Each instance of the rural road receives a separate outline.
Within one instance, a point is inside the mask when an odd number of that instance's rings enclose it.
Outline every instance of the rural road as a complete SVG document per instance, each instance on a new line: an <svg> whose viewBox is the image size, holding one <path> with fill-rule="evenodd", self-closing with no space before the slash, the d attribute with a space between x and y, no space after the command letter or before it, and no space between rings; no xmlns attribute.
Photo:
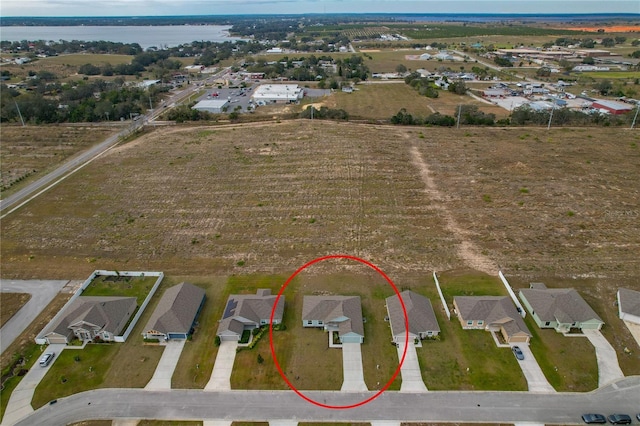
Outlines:
<svg viewBox="0 0 640 426"><path fill-rule="evenodd" d="M640 404L640 376L633 376L589 393L570 393L532 394L525 392L470 392L448 391L417 393L387 392L366 405L350 409L327 409L309 403L291 391L248 391L206 392L199 390L146 391L141 389L98 389L59 399L55 405L45 405L20 421L17 425L41 425L68 424L89 419L145 418L171 420L230 420L250 422L289 419L301 422L369 422L373 420L390 420L406 422L491 422L514 423L526 422L548 424L581 424L581 414L588 412L611 413L615 412L636 413ZM355 404L372 396L372 392L308 391L305 396L328 405L341 406Z"/></svg>
<svg viewBox="0 0 640 426"><path fill-rule="evenodd" d="M104 141L73 157L53 171L30 183L20 190L4 199L0 200L0 219L6 216L42 193L70 174L77 170L99 156L112 147L122 138L144 126L144 124L154 120L170 107L165 108L156 108L148 111L146 115L142 115L140 119L131 123L127 128L109 137ZM195 84L163 101L166 105L177 104L187 98L194 93L201 89L201 85ZM227 67L219 72L207 78L205 81L214 79L223 74L229 71Z"/></svg>

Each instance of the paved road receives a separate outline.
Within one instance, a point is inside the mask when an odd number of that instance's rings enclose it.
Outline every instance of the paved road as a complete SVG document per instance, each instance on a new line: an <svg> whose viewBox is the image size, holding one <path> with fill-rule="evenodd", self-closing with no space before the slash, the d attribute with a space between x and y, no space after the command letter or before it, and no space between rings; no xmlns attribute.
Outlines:
<svg viewBox="0 0 640 426"><path fill-rule="evenodd" d="M62 425L89 419L148 418L170 420L230 420L256 422L283 419L310 422L370 422L374 420L384 420L408 422L497 422L510 423L533 422L551 424L581 424L580 414L593 411L607 413L620 412L635 413L640 405L640 376L634 376L590 393L574 393L532 394L525 392L484 392L432 391L425 393L387 392L368 404L353 409L337 410L326 409L310 404L291 391L250 391L204 392L200 390L174 390L157 392L138 389L99 389L59 399L57 404L43 407L21 421L18 425ZM328 405L345 405L354 404L372 396L374 392L316 392L305 393L309 397Z"/></svg>
<svg viewBox="0 0 640 426"><path fill-rule="evenodd" d="M52 280L0 280L0 288L2 292L25 293L31 294L30 300L4 325L0 331L0 353L4 352L9 345L20 335L53 299L58 292L68 283L68 281Z"/></svg>

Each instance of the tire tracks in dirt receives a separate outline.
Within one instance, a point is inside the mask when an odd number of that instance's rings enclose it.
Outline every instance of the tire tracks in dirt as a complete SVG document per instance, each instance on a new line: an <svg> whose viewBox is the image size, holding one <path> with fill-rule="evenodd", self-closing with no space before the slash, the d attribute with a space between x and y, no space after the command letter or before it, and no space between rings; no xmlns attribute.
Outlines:
<svg viewBox="0 0 640 426"><path fill-rule="evenodd" d="M447 231L451 232L455 238L459 243L456 251L459 258L468 266L472 268L486 273L493 276L499 268L497 264L488 257L482 254L478 248L471 240L469 234L471 233L459 226L453 215L448 209L446 205L446 199L444 195L438 188L433 178L430 170L417 147L414 144L410 149L411 162L416 168L425 186L425 194L434 204L435 210L441 213L445 221Z"/></svg>

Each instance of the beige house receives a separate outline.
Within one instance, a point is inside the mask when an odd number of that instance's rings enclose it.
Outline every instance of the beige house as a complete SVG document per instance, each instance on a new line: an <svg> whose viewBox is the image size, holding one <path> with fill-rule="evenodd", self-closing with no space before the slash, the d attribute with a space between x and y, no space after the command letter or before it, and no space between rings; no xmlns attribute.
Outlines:
<svg viewBox="0 0 640 426"><path fill-rule="evenodd" d="M400 293L406 310L409 327L409 340L422 339L438 335L440 331L430 300L423 296L412 291L408 290ZM386 299L386 305L394 343L405 343L406 330L405 317L398 295L394 295Z"/></svg>
<svg viewBox="0 0 640 426"><path fill-rule="evenodd" d="M458 296L454 298L454 307L463 329L482 329L494 332L499 332L507 343L528 343L530 339L531 334L518 311L510 298L506 296Z"/></svg>
<svg viewBox="0 0 640 426"><path fill-rule="evenodd" d="M361 300L359 296L304 296L303 301L303 327L313 327L322 328L326 331L331 332L337 332L341 343L363 343L364 337L364 330L361 303Z"/></svg>
<svg viewBox="0 0 640 426"><path fill-rule="evenodd" d="M49 344L60 343L68 343L75 337L84 341L90 341L97 338L104 341L113 341L115 336L120 334L137 308L136 297L80 296L75 299L73 303L66 308L64 313L56 322L51 324L43 331L42 336Z"/></svg>
<svg viewBox="0 0 640 426"><path fill-rule="evenodd" d="M256 294L236 295L230 295L226 304L222 319L220 321L217 333L221 340L226 340L239 341L242 335L245 330L252 330L270 324L271 314L277 299L277 295L272 295L270 289L258 289ZM273 320L273 324L280 324L282 321L285 301L284 296L281 296L275 309Z"/></svg>
<svg viewBox="0 0 640 426"><path fill-rule="evenodd" d="M520 290L519 295L526 309L530 312L536 323L541 328L552 328L559 332L568 332L571 328L600 330L604 322L586 302L577 291L571 288L549 289L542 283L531 283L529 289Z"/></svg>

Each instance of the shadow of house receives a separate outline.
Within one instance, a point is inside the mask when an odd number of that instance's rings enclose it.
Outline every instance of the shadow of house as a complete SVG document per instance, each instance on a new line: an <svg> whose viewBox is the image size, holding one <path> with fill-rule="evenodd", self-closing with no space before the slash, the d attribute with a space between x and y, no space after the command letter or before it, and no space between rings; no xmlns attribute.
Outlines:
<svg viewBox="0 0 640 426"><path fill-rule="evenodd" d="M417 339L421 340L430 337L439 335L440 330L430 300L426 297L409 290L400 293L406 310L409 327L409 341ZM397 343L404 343L406 334L405 316L398 296L394 295L386 298L386 305L393 338L393 341Z"/></svg>
<svg viewBox="0 0 640 426"><path fill-rule="evenodd" d="M80 296L68 307L58 321L48 326L42 333L43 337L49 344L58 343L69 343L75 336L83 341L90 341L97 338L104 341L113 341L115 336L121 333L136 309L137 304L136 297Z"/></svg>
<svg viewBox="0 0 640 426"><path fill-rule="evenodd" d="M531 334L518 311L510 298L506 296L456 296L454 299L454 307L463 329L482 329L494 332L499 332L507 343L528 343L530 339Z"/></svg>
<svg viewBox="0 0 640 426"><path fill-rule="evenodd" d="M205 301L205 291L201 288L189 283L183 282L166 290L146 325L142 334L145 339L156 339L160 340L181 339L186 339L192 332L198 315Z"/></svg>
<svg viewBox="0 0 640 426"><path fill-rule="evenodd" d="M271 315L277 296L271 294L270 289L258 289L256 294L250 295L230 295L226 304L222 319L220 321L217 333L221 340L238 341L241 339L242 335L245 330L252 330L270 323ZM281 296L276 307L273 318L273 324L281 324L283 316L285 299Z"/></svg>
<svg viewBox="0 0 640 426"><path fill-rule="evenodd" d="M363 343L364 337L364 330L360 296L304 296L303 301L303 327L311 327L322 328L326 331L331 332L338 332L339 339L341 343Z"/></svg>
<svg viewBox="0 0 640 426"><path fill-rule="evenodd" d="M604 322L586 302L575 289L570 288L564 289L550 289L541 283L531 283L529 289L520 290L519 295L524 305L540 328L552 328L561 333L569 332L571 328L600 330Z"/></svg>

